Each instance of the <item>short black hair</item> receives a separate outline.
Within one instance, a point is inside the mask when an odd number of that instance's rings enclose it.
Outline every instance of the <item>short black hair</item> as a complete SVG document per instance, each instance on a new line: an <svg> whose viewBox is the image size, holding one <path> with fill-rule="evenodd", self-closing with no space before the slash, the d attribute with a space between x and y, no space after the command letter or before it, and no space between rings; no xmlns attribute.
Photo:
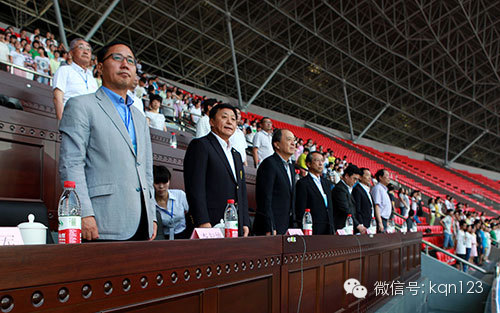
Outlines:
<svg viewBox="0 0 500 313"><path fill-rule="evenodd" d="M116 45L124 45L128 47L131 51L135 59L135 54L133 49L132 49L131 45L125 42L119 41L112 41L100 49L97 53L97 59L99 63L102 63L104 59L110 48Z"/></svg>
<svg viewBox="0 0 500 313"><path fill-rule="evenodd" d="M150 102L152 103L154 100L158 100L160 103L161 104L163 99L162 98L160 95L154 94L150 94L149 97Z"/></svg>
<svg viewBox="0 0 500 313"><path fill-rule="evenodd" d="M364 171L371 171L367 168L363 167L364 168L360 168L360 172L361 174L359 175L364 175Z"/></svg>
<svg viewBox="0 0 500 313"><path fill-rule="evenodd" d="M343 176L351 176L355 174L357 174L361 175L360 169L355 165L353 164L349 164L344 171Z"/></svg>
<svg viewBox="0 0 500 313"><path fill-rule="evenodd" d="M286 130L291 132L290 130L286 129L275 129L273 133L271 141L273 149L275 149L274 143L278 142L282 142L281 141L283 135L283 131Z"/></svg>
<svg viewBox="0 0 500 313"><path fill-rule="evenodd" d="M318 151L314 151L308 154L307 155L305 161L307 163L313 162L312 161L312 155L315 154L319 154L323 156L323 154Z"/></svg>
<svg viewBox="0 0 500 313"><path fill-rule="evenodd" d="M214 99L210 98L212 99L207 99L203 101L202 106L203 104L203 111L206 115L209 107L213 107L215 105L216 101L216 99ZM172 92L172 90L169 91Z"/></svg>
<svg viewBox="0 0 500 313"><path fill-rule="evenodd" d="M308 148L304 148L303 151L303 153L307 152L308 154L310 151L310 149Z"/></svg>
<svg viewBox="0 0 500 313"><path fill-rule="evenodd" d="M167 183L169 182L171 178L171 174L170 172L165 166L161 165L153 165L153 169L154 183Z"/></svg>
<svg viewBox="0 0 500 313"><path fill-rule="evenodd" d="M211 119L215 119L215 117L218 111L224 109L229 109L233 111L236 119L237 113L235 107L229 104L225 103L221 103L212 108L210 112L209 113L209 118Z"/></svg>
<svg viewBox="0 0 500 313"><path fill-rule="evenodd" d="M384 174L386 170L387 169L380 169L376 172L375 176L376 180L380 182L380 176L381 178Z"/></svg>
<svg viewBox="0 0 500 313"><path fill-rule="evenodd" d="M265 119L267 119L271 121L272 122L271 118L267 117L262 117L261 121L259 122L263 123Z"/></svg>

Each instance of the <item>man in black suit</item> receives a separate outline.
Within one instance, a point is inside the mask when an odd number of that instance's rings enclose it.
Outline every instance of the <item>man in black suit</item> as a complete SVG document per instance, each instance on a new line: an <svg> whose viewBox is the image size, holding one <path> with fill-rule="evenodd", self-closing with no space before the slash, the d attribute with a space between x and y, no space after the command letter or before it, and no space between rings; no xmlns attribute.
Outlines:
<svg viewBox="0 0 500 313"><path fill-rule="evenodd" d="M187 219L187 223L191 223L193 227L205 227L209 228L220 222L224 217L224 212L228 199L234 199L238 209L239 236L248 236L250 224L249 220L247 195L244 170L240 155L230 144L229 139L236 130L236 112L234 107L228 104L221 104L212 108L209 114L211 128L211 132L206 136L192 140L187 149L184 160L184 176L185 190L190 210L189 211L190 218Z"/></svg>
<svg viewBox="0 0 500 313"><path fill-rule="evenodd" d="M258 235L285 234L288 228L296 225L295 213L294 209L295 203L295 175L294 168L290 160L295 151L295 139L294 135L291 131L284 129L277 129L272 136L272 143L275 153L262 161L259 166L257 173L256 188L256 198L257 206L256 215L254 223L254 232Z"/></svg>
<svg viewBox="0 0 500 313"><path fill-rule="evenodd" d="M301 222L306 208L310 208L313 222L313 235L334 234L333 219L333 212L330 188L331 183L326 179L321 177L324 165L324 156L319 152L315 151L308 154L305 161L310 173L305 177L299 180L296 185L296 216L298 221Z"/></svg>
<svg viewBox="0 0 500 313"><path fill-rule="evenodd" d="M372 182L372 174L368 168L360 168L361 175L358 184L355 185L352 192L352 196L354 200L356 208L356 217L359 223L363 224L367 228L369 228L373 215L374 217L373 204L373 200L370 193L370 189Z"/></svg>
<svg viewBox="0 0 500 313"><path fill-rule="evenodd" d="M356 207L352 195L351 195L354 184L358 181L360 174L359 168L355 165L351 164L345 169L342 178L336 185L332 192L334 223L335 231L344 228L348 214L351 214L353 221L353 227L355 233L357 231L365 235L367 229L356 219Z"/></svg>

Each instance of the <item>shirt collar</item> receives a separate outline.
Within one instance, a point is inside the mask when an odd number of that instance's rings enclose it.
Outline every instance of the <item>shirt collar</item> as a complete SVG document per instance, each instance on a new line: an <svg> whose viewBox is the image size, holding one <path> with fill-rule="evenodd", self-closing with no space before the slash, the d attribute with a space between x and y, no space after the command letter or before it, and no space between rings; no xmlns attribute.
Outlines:
<svg viewBox="0 0 500 313"><path fill-rule="evenodd" d="M380 185L386 192L388 190L387 186L386 186L379 182L377 185Z"/></svg>
<svg viewBox="0 0 500 313"><path fill-rule="evenodd" d="M268 136L272 136L272 134L265 131L266 130L261 129L261 131L260 132Z"/></svg>
<svg viewBox="0 0 500 313"><path fill-rule="evenodd" d="M312 179L318 182L321 182L320 177L319 177L314 174L310 172L309 171L309 175L313 178Z"/></svg>
<svg viewBox="0 0 500 313"><path fill-rule="evenodd" d="M102 86L102 89L107 95L114 104L124 105L125 106L130 107L133 103L134 102L132 98L127 95L126 101L119 95L106 87Z"/></svg>
<svg viewBox="0 0 500 313"><path fill-rule="evenodd" d="M85 74L89 71L86 69L84 69L80 66L74 62L72 62L71 65L73 68L79 72L85 73Z"/></svg>
<svg viewBox="0 0 500 313"><path fill-rule="evenodd" d="M215 136L220 144L223 148L224 150L228 150L230 151L232 147L230 141L227 142L225 141L215 133L212 131L211 133Z"/></svg>
<svg viewBox="0 0 500 313"><path fill-rule="evenodd" d="M276 153L280 158L284 164L285 163L287 165L289 165L291 162L289 157L289 159L287 162L285 159L284 160L282 156L277 153Z"/></svg>
<svg viewBox="0 0 500 313"><path fill-rule="evenodd" d="M352 193L352 187L348 186L343 179L339 180L348 188L349 193Z"/></svg>

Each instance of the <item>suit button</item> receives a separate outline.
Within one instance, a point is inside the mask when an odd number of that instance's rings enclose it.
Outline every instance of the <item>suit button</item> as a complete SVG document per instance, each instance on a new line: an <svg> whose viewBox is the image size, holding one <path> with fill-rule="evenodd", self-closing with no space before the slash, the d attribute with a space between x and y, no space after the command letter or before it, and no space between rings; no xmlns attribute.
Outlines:
<svg viewBox="0 0 500 313"><path fill-rule="evenodd" d="M140 166L140 163L138 162L135 163L137 164L135 165Z"/></svg>
<svg viewBox="0 0 500 313"><path fill-rule="evenodd" d="M239 189L239 186L237 186L237 189Z"/></svg>
<svg viewBox="0 0 500 313"><path fill-rule="evenodd" d="M141 190L140 186L139 188L138 186L136 189L137 192L140 192Z"/></svg>

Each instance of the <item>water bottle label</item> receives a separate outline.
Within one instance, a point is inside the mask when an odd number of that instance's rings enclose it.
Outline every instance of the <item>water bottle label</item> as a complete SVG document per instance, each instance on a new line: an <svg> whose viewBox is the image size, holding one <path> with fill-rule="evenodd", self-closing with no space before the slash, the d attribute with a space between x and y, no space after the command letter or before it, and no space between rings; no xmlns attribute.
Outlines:
<svg viewBox="0 0 500 313"><path fill-rule="evenodd" d="M303 224L303 234L306 235L312 235L312 225L310 224Z"/></svg>
<svg viewBox="0 0 500 313"><path fill-rule="evenodd" d="M233 238L238 237L238 222L236 221L226 221L225 224L225 237L228 238Z"/></svg>
<svg viewBox="0 0 500 313"><path fill-rule="evenodd" d="M62 244L81 243L81 216L63 216L59 218L59 224L58 241Z"/></svg>
<svg viewBox="0 0 500 313"><path fill-rule="evenodd" d="M369 226L368 233L369 234L376 234L376 227L372 226L370 228Z"/></svg>

